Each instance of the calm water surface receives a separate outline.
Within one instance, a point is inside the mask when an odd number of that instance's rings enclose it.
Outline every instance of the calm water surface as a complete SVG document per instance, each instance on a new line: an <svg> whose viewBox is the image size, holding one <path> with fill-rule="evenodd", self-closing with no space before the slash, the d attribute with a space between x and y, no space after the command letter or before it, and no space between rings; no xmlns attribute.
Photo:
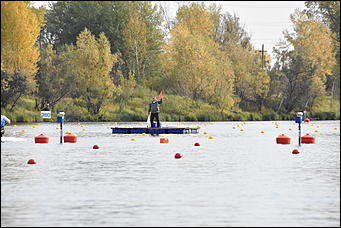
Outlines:
<svg viewBox="0 0 341 228"><path fill-rule="evenodd" d="M275 122L260 122L166 123L162 125L177 126L201 127L199 134L183 135L162 135L158 137L135 135L124 135L112 134L109 127L122 126L139 126L144 127L145 123L80 123L64 123L64 130L77 135L79 142L59 144L59 123L46 123L25 125L7 126L5 136L27 138L22 142L1 142L1 226L8 226L258 226L340 226L340 121L312 121L312 125L302 124L302 135L309 133L315 137L317 144L304 144L298 148L298 127L293 121L277 121L279 128L275 128ZM34 137L41 133L49 136L50 142L46 144L34 144ZM291 138L291 145L276 144L276 137L283 133ZM168 137L169 144L160 144L160 137ZM37 165L28 165L27 161L32 158L37 161ZM183 153L182 159L174 159L174 153ZM299 149L300 154L294 155L290 152L295 148ZM100 146L99 151L91 148L96 144ZM194 142L199 142L202 146L194 147Z"/></svg>

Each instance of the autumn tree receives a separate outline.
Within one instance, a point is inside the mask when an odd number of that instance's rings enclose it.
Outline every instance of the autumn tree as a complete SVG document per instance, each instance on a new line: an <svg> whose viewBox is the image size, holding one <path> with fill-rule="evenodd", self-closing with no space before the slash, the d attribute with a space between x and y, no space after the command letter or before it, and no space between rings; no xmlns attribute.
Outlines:
<svg viewBox="0 0 341 228"><path fill-rule="evenodd" d="M100 34L98 39L88 30L86 29L80 33L77 39L76 46L69 50L69 52L73 52L70 63L73 67L72 71L75 76L74 84L75 83L76 94L86 102L87 108L90 114L98 114L102 106L105 102L109 101L113 94L114 85L109 75L113 65L117 60L115 55L111 54L109 41L103 33Z"/></svg>
<svg viewBox="0 0 341 228"><path fill-rule="evenodd" d="M283 103L286 112L290 112L296 109L302 110L312 108L316 99L325 96L325 87L327 75L330 75L335 64L335 60L334 55L330 31L324 24L319 21L306 16L303 12L297 11L290 17L294 25L294 33L285 32L285 36L287 43L283 48L279 48L275 50L277 57L277 61L275 67L285 75L286 81L286 87L283 94L285 97ZM293 51L288 49L289 46L293 47Z"/></svg>
<svg viewBox="0 0 341 228"><path fill-rule="evenodd" d="M229 106L233 106L233 99L223 99L223 97L232 97L233 83L233 73L231 69L229 61L224 57L213 37L214 28L214 24L209 12L203 4L196 4L194 3L189 6L184 6L178 9L175 26L171 32L171 38L169 42L166 46L162 61L165 77L164 81L169 86L168 90L176 94L189 97L195 100L201 99L212 103L224 100ZM226 108L226 105L219 104L220 107Z"/></svg>
<svg viewBox="0 0 341 228"><path fill-rule="evenodd" d="M1 88L1 92L2 96L8 97L8 101L1 103L2 107L8 104L12 104L12 109L21 96L29 92L33 88L34 82L34 77L38 69L37 64L39 60L39 51L36 44L40 29L43 25L42 16L45 8L34 9L29 6L29 2L25 1L1 1L1 70L6 77L2 77ZM25 87L22 83L26 84Z"/></svg>

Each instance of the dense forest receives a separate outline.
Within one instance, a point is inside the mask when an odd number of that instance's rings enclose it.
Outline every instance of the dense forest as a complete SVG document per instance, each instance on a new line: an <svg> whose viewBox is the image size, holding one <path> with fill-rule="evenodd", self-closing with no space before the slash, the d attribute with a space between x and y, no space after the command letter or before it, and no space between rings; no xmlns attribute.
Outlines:
<svg viewBox="0 0 341 228"><path fill-rule="evenodd" d="M274 49L275 59L263 54L252 46L248 32L241 26L239 17L223 11L217 4L190 3L179 6L175 19L170 19L165 8L155 2L143 1L59 1L51 3L49 7L34 8L29 1L1 1L1 113L6 115L14 122L32 122L43 121L39 111L47 107L51 108L54 117L49 121L55 121L58 111L65 111L67 121L146 121L148 103L163 90L163 103L161 107L161 121L217 121L240 120L284 120L293 119L294 112L306 110L310 119L340 119L340 1L306 1L304 10L297 10L290 15L294 32L283 31L283 38Z"/></svg>

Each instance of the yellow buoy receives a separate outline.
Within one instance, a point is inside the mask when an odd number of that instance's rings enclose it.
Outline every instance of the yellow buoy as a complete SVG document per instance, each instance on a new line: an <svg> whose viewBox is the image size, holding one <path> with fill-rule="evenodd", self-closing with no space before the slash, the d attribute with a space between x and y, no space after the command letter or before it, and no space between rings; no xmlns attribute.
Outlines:
<svg viewBox="0 0 341 228"><path fill-rule="evenodd" d="M264 131L259 132L262 133L264 133Z"/></svg>
<svg viewBox="0 0 341 228"><path fill-rule="evenodd" d="M320 126L317 126L317 128L320 128Z"/></svg>
<svg viewBox="0 0 341 228"><path fill-rule="evenodd" d="M240 125L237 125L237 127L240 127Z"/></svg>
<svg viewBox="0 0 341 228"><path fill-rule="evenodd" d="M39 126L40 124L41 123L36 124Z"/></svg>
<svg viewBox="0 0 341 228"><path fill-rule="evenodd" d="M339 128L334 128L334 130L337 130Z"/></svg>
<svg viewBox="0 0 341 228"><path fill-rule="evenodd" d="M207 137L210 139L211 139L215 138L212 136Z"/></svg>
<svg viewBox="0 0 341 228"><path fill-rule="evenodd" d="M86 131L87 130L83 128L82 131Z"/></svg>
<svg viewBox="0 0 341 228"><path fill-rule="evenodd" d="M56 130L59 130L59 127L56 127Z"/></svg>
<svg viewBox="0 0 341 228"><path fill-rule="evenodd" d="M13 127L16 127L18 125L13 125Z"/></svg>
<svg viewBox="0 0 341 228"><path fill-rule="evenodd" d="M244 131L244 129L240 129L240 131Z"/></svg>
<svg viewBox="0 0 341 228"><path fill-rule="evenodd" d="M104 126L103 122L101 125L102 126Z"/></svg>
<svg viewBox="0 0 341 228"><path fill-rule="evenodd" d="M231 127L234 129L235 129L235 127Z"/></svg>
<svg viewBox="0 0 341 228"><path fill-rule="evenodd" d="M131 138L131 141L136 141L136 139L135 138Z"/></svg>
<svg viewBox="0 0 341 228"><path fill-rule="evenodd" d="M36 128L36 126L31 126L34 128Z"/></svg>
<svg viewBox="0 0 341 228"><path fill-rule="evenodd" d="M111 126L107 126L108 130L110 127Z"/></svg>
<svg viewBox="0 0 341 228"><path fill-rule="evenodd" d="M146 136L146 133L142 133L142 136Z"/></svg>
<svg viewBox="0 0 341 228"><path fill-rule="evenodd" d="M66 130L66 134L71 134L71 132L67 131Z"/></svg>
<svg viewBox="0 0 341 228"><path fill-rule="evenodd" d="M24 129L20 132L26 132L28 131Z"/></svg>
<svg viewBox="0 0 341 228"><path fill-rule="evenodd" d="M320 132L317 130L313 131L316 132Z"/></svg>
<svg viewBox="0 0 341 228"><path fill-rule="evenodd" d="M278 126L275 127L278 128Z"/></svg>
<svg viewBox="0 0 341 228"><path fill-rule="evenodd" d="M209 134L207 132L203 132L204 135Z"/></svg>
<svg viewBox="0 0 341 228"><path fill-rule="evenodd" d="M287 130L291 131L293 129L290 128Z"/></svg>

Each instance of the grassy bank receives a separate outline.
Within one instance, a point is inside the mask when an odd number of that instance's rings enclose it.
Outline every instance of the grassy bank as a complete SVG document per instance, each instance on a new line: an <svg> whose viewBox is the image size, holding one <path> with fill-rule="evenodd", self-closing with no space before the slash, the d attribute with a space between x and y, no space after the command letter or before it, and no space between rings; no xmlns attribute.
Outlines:
<svg viewBox="0 0 341 228"><path fill-rule="evenodd" d="M65 98L58 103L54 108L51 119L43 119L40 115L40 111L35 109L35 102L33 98L25 97L20 100L15 108L11 112L5 109L1 109L1 114L5 115L11 119L13 123L20 122L31 122L56 121L58 111L63 111L66 113L65 120L71 122L106 122L113 121L117 122L122 121L146 121L148 115L147 111L149 102L151 101L151 97L157 92L139 88L135 90L131 96L120 103L114 103L114 101L103 106L99 114L95 115L91 115L86 108L84 101L80 99ZM188 98L172 95L164 95L163 103L160 107L161 111L160 117L162 121L262 121L285 120L293 120L296 113L277 113L271 110L263 109L262 112L248 112L237 110L220 111L214 106L201 101L194 101ZM312 113L308 113L308 117L312 120L340 120L340 112L335 112L317 111Z"/></svg>

